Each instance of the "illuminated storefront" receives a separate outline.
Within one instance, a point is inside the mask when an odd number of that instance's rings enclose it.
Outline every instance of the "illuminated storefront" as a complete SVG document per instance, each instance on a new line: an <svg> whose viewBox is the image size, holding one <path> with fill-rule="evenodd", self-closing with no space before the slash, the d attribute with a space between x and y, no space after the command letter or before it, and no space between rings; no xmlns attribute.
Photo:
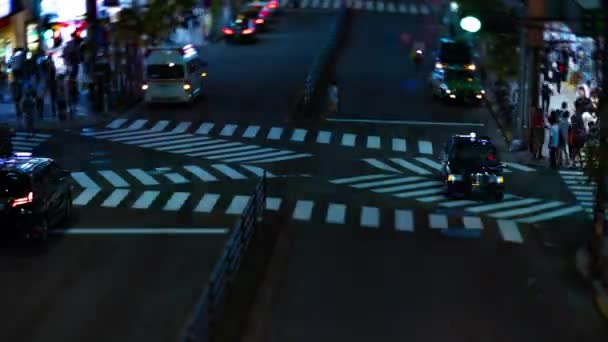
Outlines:
<svg viewBox="0 0 608 342"><path fill-rule="evenodd" d="M17 47L23 47L25 44L25 24L26 14L21 0L0 0L0 68L3 78L8 71L7 69L7 65L13 51Z"/></svg>

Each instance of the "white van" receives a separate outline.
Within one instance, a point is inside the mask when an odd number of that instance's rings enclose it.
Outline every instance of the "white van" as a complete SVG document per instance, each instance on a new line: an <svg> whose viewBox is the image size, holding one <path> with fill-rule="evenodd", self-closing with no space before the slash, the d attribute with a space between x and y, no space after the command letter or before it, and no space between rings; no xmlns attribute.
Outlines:
<svg viewBox="0 0 608 342"><path fill-rule="evenodd" d="M194 48L190 44L182 47L160 47L152 48L147 51L144 64L145 66L144 83L141 88L145 92L144 99L145 103L189 103L202 94L202 90L204 85L204 80L207 75L206 70L206 63L202 61Z"/></svg>

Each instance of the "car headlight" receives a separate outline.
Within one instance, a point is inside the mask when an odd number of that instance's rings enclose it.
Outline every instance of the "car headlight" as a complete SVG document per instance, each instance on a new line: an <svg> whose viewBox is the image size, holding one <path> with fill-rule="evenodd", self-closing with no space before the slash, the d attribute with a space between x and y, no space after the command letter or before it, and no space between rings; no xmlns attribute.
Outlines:
<svg viewBox="0 0 608 342"><path fill-rule="evenodd" d="M461 175L449 174L448 177L448 182L452 182L459 181L463 180L463 176Z"/></svg>
<svg viewBox="0 0 608 342"><path fill-rule="evenodd" d="M496 179L497 183L500 184L504 184L504 176L497 176Z"/></svg>

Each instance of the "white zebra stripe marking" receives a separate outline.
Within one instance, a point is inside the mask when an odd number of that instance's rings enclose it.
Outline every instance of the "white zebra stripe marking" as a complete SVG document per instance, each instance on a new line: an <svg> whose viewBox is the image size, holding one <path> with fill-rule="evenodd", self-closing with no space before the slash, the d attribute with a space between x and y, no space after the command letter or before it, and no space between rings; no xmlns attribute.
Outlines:
<svg viewBox="0 0 608 342"><path fill-rule="evenodd" d="M463 219L464 227L466 229L476 229L480 230L483 229L483 225L481 220L479 217L473 216L465 216L461 219Z"/></svg>
<svg viewBox="0 0 608 342"><path fill-rule="evenodd" d="M508 220L497 220L497 223L499 230L501 236L504 241L516 243L523 243L523 239L517 225L514 221Z"/></svg>
<svg viewBox="0 0 608 342"><path fill-rule="evenodd" d="M437 181L427 181L425 182L402 185L386 188L374 190L374 192L382 193L402 191L405 190L410 190L427 187L438 187L437 190L443 191L442 187L442 183ZM407 197L412 193L410 192L394 194L394 196L402 198ZM431 192L432 195L439 192ZM436 190L435 188L431 190ZM427 193L422 193L425 194Z"/></svg>
<svg viewBox="0 0 608 342"><path fill-rule="evenodd" d="M480 213L492 211L519 206L521 206L536 203L540 201L539 199L531 198L526 198L528 199L514 200L500 203L483 205L472 207L466 208L465 210L475 213Z"/></svg>
<svg viewBox="0 0 608 342"><path fill-rule="evenodd" d="M550 203L545 203L529 207L517 209L510 210L501 212L500 213L490 214L491 217L502 219L512 218L514 217L542 211L548 209L555 208L564 204L560 202L548 202Z"/></svg>
<svg viewBox="0 0 608 342"><path fill-rule="evenodd" d="M164 174L164 176L173 183L176 184L182 184L189 183L189 181L180 174L178 173L168 173Z"/></svg>
<svg viewBox="0 0 608 342"><path fill-rule="evenodd" d="M200 213L211 213L213 210L220 196L219 194L207 193L201 198L201 199L195 208L194 211Z"/></svg>
<svg viewBox="0 0 608 342"><path fill-rule="evenodd" d="M346 146L353 147L355 146L356 136L355 134L344 133L342 136L341 143L341 145Z"/></svg>
<svg viewBox="0 0 608 342"><path fill-rule="evenodd" d="M258 126L248 126L243 135L244 138L255 138L257 135L260 129L260 127Z"/></svg>
<svg viewBox="0 0 608 342"><path fill-rule="evenodd" d="M258 162L261 158L281 156L282 155L288 154L292 154L294 152L288 151L284 151L276 150L273 152L271 152L259 154L252 156L249 153L249 156L235 158L225 159L221 159L225 162L243 162L248 161L246 162L254 163Z"/></svg>
<svg viewBox="0 0 608 342"><path fill-rule="evenodd" d="M429 222L430 228L437 229L447 229L448 227L448 220L446 215L442 214L429 214L428 219L429 217Z"/></svg>
<svg viewBox="0 0 608 342"><path fill-rule="evenodd" d="M395 196L401 198L410 198L418 196L435 195L433 194L443 193L445 189L439 188L433 188L431 189L427 189L408 192L396 194Z"/></svg>
<svg viewBox="0 0 608 342"><path fill-rule="evenodd" d="M367 139L367 148L372 149L380 149L380 137L376 136L368 136Z"/></svg>
<svg viewBox="0 0 608 342"><path fill-rule="evenodd" d="M536 171L535 169L518 163L510 162L506 162L503 164L506 164L508 168L514 169L526 172L532 172Z"/></svg>
<svg viewBox="0 0 608 342"><path fill-rule="evenodd" d="M184 165L183 168L201 180L205 182L211 182L219 180L214 176L198 166L194 165Z"/></svg>
<svg viewBox="0 0 608 342"><path fill-rule="evenodd" d="M380 224L379 209L375 207L371 207L363 206L361 211L360 222L361 226L363 227L378 228Z"/></svg>
<svg viewBox="0 0 608 342"><path fill-rule="evenodd" d="M395 138L393 138L392 141L392 149L393 151L402 152L406 152L407 147L405 139Z"/></svg>
<svg viewBox="0 0 608 342"><path fill-rule="evenodd" d="M172 195L165 205L162 210L165 211L177 211L183 206L186 201L190 196L190 193L184 192L176 192L172 194Z"/></svg>
<svg viewBox="0 0 608 342"><path fill-rule="evenodd" d="M150 131L155 132L159 132L164 130L169 125L169 121L167 120L160 120L162 121L158 121L150 130Z"/></svg>
<svg viewBox="0 0 608 342"><path fill-rule="evenodd" d="M272 127L269 132L267 136L267 139L272 140L279 140L281 137L283 132L283 128L277 127Z"/></svg>
<svg viewBox="0 0 608 342"><path fill-rule="evenodd" d="M303 129L295 129L292 134L291 141L302 142L305 140L307 134L307 130Z"/></svg>
<svg viewBox="0 0 608 342"><path fill-rule="evenodd" d="M313 207L314 207L314 202L306 200L298 200L294 209L292 216L293 219L298 220L304 221L308 221L311 219Z"/></svg>
<svg viewBox="0 0 608 342"><path fill-rule="evenodd" d="M327 224L328 223L335 224L344 224L345 221L346 207L344 204L329 203L326 219Z"/></svg>
<svg viewBox="0 0 608 342"><path fill-rule="evenodd" d="M223 136L232 136L235 132L238 126L233 124L228 124L224 126L225 127L221 130L220 135Z"/></svg>
<svg viewBox="0 0 608 342"><path fill-rule="evenodd" d="M365 162L376 168L383 170L397 173L401 173L400 171L376 159L372 158L363 159Z"/></svg>
<svg viewBox="0 0 608 342"><path fill-rule="evenodd" d="M214 125L213 123L205 122L207 123L202 123L199 127L195 132L195 134L199 134L206 135L213 129Z"/></svg>
<svg viewBox="0 0 608 342"><path fill-rule="evenodd" d="M289 156L276 157L267 159L257 160L253 163L264 163L282 161L294 159L307 157L311 157L313 155L304 153L303 154L287 155Z"/></svg>
<svg viewBox="0 0 608 342"><path fill-rule="evenodd" d="M129 190L125 189L117 189L112 192L110 196L107 197L101 205L102 207L113 208L117 207L126 197L129 193Z"/></svg>
<svg viewBox="0 0 608 342"><path fill-rule="evenodd" d="M124 179L114 172L109 170L103 170L97 172L108 181L112 186L117 187L129 187L129 185Z"/></svg>
<svg viewBox="0 0 608 342"><path fill-rule="evenodd" d="M282 203L282 199L281 198L271 197L267 197L266 200L266 206L265 204L266 210L277 211L280 209Z"/></svg>
<svg viewBox="0 0 608 342"><path fill-rule="evenodd" d="M133 176L135 178L141 183L144 185L149 186L158 185L159 183L145 171L141 169L127 169L127 172Z"/></svg>
<svg viewBox="0 0 608 342"><path fill-rule="evenodd" d="M145 190L139 197L132 206L133 209L146 209L150 207L159 195L161 191L155 190Z"/></svg>
<svg viewBox="0 0 608 342"><path fill-rule="evenodd" d="M396 175L392 174L374 174L376 175L371 175L359 176L341 179L331 180L330 182L335 184L339 184L354 183L360 181L364 181L378 179L390 177L394 177Z"/></svg>
<svg viewBox="0 0 608 342"><path fill-rule="evenodd" d="M563 208L558 210L545 212L545 213L528 217L521 219L516 219L517 222L526 223L535 223L545 221L551 219L568 215L573 214L579 212L583 210L583 208L579 206L570 206L572 207Z"/></svg>
<svg viewBox="0 0 608 342"><path fill-rule="evenodd" d="M418 142L419 153L423 154L427 154L432 155L433 153L433 149L431 141L421 140Z"/></svg>
<svg viewBox="0 0 608 342"><path fill-rule="evenodd" d="M408 13L407 8L405 5L406 4L400 3L399 6L399 12L402 13Z"/></svg>
<svg viewBox="0 0 608 342"><path fill-rule="evenodd" d="M124 118L119 118L114 120L106 126L106 128L111 129L116 129L120 128L123 124L127 122L128 120Z"/></svg>
<svg viewBox="0 0 608 342"><path fill-rule="evenodd" d="M316 142L318 143L325 144L329 144L331 139L332 133L327 131L319 131L318 133Z"/></svg>
<svg viewBox="0 0 608 342"><path fill-rule="evenodd" d="M191 124L191 122L181 122L171 131L174 133L183 133L187 131Z"/></svg>
<svg viewBox="0 0 608 342"><path fill-rule="evenodd" d="M413 232L414 230L414 224L413 215L412 211L408 210L395 210L395 226L396 230L400 231Z"/></svg>
<svg viewBox="0 0 608 342"><path fill-rule="evenodd" d="M100 188L87 188L82 192L74 199L73 198L72 204L76 206L83 206L87 204L97 196L101 190Z"/></svg>
<svg viewBox="0 0 608 342"><path fill-rule="evenodd" d="M251 196L247 196L237 195L238 196L234 196L226 211L226 214L238 215L242 214L248 203Z"/></svg>
<svg viewBox="0 0 608 342"><path fill-rule="evenodd" d="M399 158L391 158L390 160L394 163L398 165L415 173L422 175L429 175L433 174L431 172L427 170L417 166L403 159Z"/></svg>
<svg viewBox="0 0 608 342"><path fill-rule="evenodd" d="M383 186L402 183L408 183L422 179L419 177L401 177L392 179L375 181L373 182L363 183L351 185L351 187L360 189L377 187ZM373 191L382 193L384 189L376 189Z"/></svg>
<svg viewBox="0 0 608 342"><path fill-rule="evenodd" d="M430 167L438 171L441 171L443 167L442 164L439 163L424 157L419 157L415 158L417 161Z"/></svg>
<svg viewBox="0 0 608 342"><path fill-rule="evenodd" d="M82 172L72 172L71 175L72 179L78 183L80 187L85 188L100 188L86 173Z"/></svg>
<svg viewBox="0 0 608 342"><path fill-rule="evenodd" d="M227 176L232 179L247 179L247 177L237 171L229 166L224 164L215 164L210 166Z"/></svg>
<svg viewBox="0 0 608 342"><path fill-rule="evenodd" d="M140 119L138 119L129 126L128 129L135 130L142 129L140 128L144 127L148 120Z"/></svg>
<svg viewBox="0 0 608 342"><path fill-rule="evenodd" d="M417 14L418 12L418 10L415 4L410 4L410 6L409 10L411 14Z"/></svg>

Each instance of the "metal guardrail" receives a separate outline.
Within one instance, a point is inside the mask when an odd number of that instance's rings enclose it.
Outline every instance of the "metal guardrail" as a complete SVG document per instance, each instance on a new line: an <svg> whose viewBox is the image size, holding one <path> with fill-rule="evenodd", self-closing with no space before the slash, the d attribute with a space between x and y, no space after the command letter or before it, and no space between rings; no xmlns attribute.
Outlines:
<svg viewBox="0 0 608 342"><path fill-rule="evenodd" d="M262 220L266 201L266 171L258 182L252 195L244 211L231 231L230 236L210 276L208 285L200 296L198 301L180 339L181 342L206 342L210 340L211 327L216 318L221 315L226 294L226 290L234 279L241 265L244 256L256 232L257 223Z"/></svg>

